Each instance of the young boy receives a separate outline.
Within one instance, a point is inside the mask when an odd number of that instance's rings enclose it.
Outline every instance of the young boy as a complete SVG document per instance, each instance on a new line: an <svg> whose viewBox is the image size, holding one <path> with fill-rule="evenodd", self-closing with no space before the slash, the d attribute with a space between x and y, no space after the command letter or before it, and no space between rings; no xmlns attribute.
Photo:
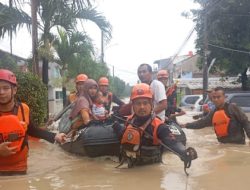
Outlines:
<svg viewBox="0 0 250 190"><path fill-rule="evenodd" d="M92 109L92 113L94 120L101 120L101 121L105 120L108 116L108 112L105 108L104 103L103 105L103 100L102 98L103 96L101 92L98 92L97 96L93 104Z"/></svg>

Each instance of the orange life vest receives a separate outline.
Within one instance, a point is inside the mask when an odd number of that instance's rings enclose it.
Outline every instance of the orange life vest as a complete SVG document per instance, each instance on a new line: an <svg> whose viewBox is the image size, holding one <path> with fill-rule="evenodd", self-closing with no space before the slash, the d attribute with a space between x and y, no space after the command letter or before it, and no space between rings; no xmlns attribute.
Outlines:
<svg viewBox="0 0 250 190"><path fill-rule="evenodd" d="M217 112L216 110L213 116L212 121L216 135L218 136L216 137L224 137L228 136L229 132L229 129L230 119L227 115L225 111L226 110L218 110Z"/></svg>
<svg viewBox="0 0 250 190"><path fill-rule="evenodd" d="M26 134L29 123L29 108L26 104L22 103L17 105L16 106L16 112L14 108L14 113L1 113L0 118L0 119L4 121L4 124L1 123L0 129L0 133L3 138L2 139L2 140L7 141L13 141L10 146L17 146L18 148L16 154L4 157L0 155L0 172L19 171L26 171L27 169L27 161L28 151L27 140L27 136ZM13 124L14 123L16 128L9 127L9 124ZM17 125L17 118L19 121L20 125ZM9 122L5 125L6 120L9 120Z"/></svg>
<svg viewBox="0 0 250 190"><path fill-rule="evenodd" d="M153 139L153 145L159 145L159 140L157 136L157 132L158 128L161 124L163 124L162 120L158 119L160 118L154 117L150 123L147 123L146 121L146 125L144 125L138 128L133 126L130 124L128 124L123 135L121 140L121 144L124 146L125 144L125 149L129 149L127 150L130 151L138 152L141 146L141 141L144 134L144 132L146 128L149 124L153 129L153 135L152 133ZM130 116L128 119L128 121L130 121L134 119Z"/></svg>
<svg viewBox="0 0 250 190"><path fill-rule="evenodd" d="M74 93L70 93L68 97L69 102L72 103L77 99L77 95L76 92L72 92Z"/></svg>

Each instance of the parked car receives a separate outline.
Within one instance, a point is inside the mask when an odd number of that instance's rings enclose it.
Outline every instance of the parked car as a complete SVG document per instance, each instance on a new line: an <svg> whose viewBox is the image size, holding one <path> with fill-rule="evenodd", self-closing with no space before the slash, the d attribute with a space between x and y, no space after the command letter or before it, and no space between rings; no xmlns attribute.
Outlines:
<svg viewBox="0 0 250 190"><path fill-rule="evenodd" d="M201 106L203 103L203 96L201 95L186 95L182 97L180 104L181 107L189 108L195 111L200 111L201 107Z"/></svg>
<svg viewBox="0 0 250 190"><path fill-rule="evenodd" d="M230 103L234 103L240 107L248 116L250 119L250 92L244 92L240 93L234 93L226 94L227 101Z"/></svg>

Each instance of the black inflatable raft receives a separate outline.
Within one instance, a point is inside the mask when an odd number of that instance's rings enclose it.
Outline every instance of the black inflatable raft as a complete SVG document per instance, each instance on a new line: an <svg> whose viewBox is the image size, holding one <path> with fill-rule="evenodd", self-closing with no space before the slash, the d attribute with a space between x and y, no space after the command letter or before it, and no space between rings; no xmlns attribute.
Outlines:
<svg viewBox="0 0 250 190"><path fill-rule="evenodd" d="M88 126L82 129L78 130L75 137L67 140L69 141L60 146L65 150L71 153L74 153L79 155L93 157L104 156L108 155L109 156L114 156L112 155L118 156L120 152L120 142L117 136L114 132L112 127L114 120L110 120L105 122L93 122ZM186 136L180 126L174 122L168 122L167 124L174 135L175 135L177 140L181 142L185 145L186 143ZM69 133L70 129L68 122L69 122L69 115L71 108L63 114L59 123L59 132ZM124 123L119 123L122 125Z"/></svg>

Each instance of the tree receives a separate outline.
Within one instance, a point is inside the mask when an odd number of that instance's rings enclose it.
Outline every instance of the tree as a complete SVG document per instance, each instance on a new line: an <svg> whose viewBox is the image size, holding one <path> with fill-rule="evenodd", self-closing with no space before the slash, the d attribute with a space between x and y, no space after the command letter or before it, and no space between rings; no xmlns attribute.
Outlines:
<svg viewBox="0 0 250 190"><path fill-rule="evenodd" d="M0 37L4 38L6 34L10 35L10 33L12 33L16 34L17 31L25 25L26 26L28 30L30 30L31 24L31 17L26 13L25 12L14 7L10 7L1 3L0 4Z"/></svg>
<svg viewBox="0 0 250 190"><path fill-rule="evenodd" d="M76 30L77 22L80 20L88 20L94 22L100 29L104 31L107 36L111 36L110 31L111 33L111 27L108 21L100 14L93 8L87 7L85 2L90 2L86 1L54 0L50 0L46 1L40 1L40 7L38 11L42 21L43 35L42 35L44 43L50 43L49 38L50 32L53 27L57 26L61 26L67 31L72 31ZM48 60L45 58L43 58L43 80L45 84L48 84Z"/></svg>
<svg viewBox="0 0 250 190"><path fill-rule="evenodd" d="M207 29L208 49L210 53L208 56L208 64L214 58L216 58L216 70L219 71L223 70L226 75L236 75L241 73L242 90L250 89L250 87L246 85L248 84L248 79L246 74L248 67L250 67L249 55L250 47L250 23L249 16L250 2L247 0L232 0L228 1L222 0L198 0L194 1L202 5L203 9L199 10L192 10L196 24L197 35L196 46L198 53L202 55L204 54L204 30L205 24L204 20L205 16L207 20ZM203 7L206 2L206 8Z"/></svg>
<svg viewBox="0 0 250 190"><path fill-rule="evenodd" d="M62 83L63 101L63 105L66 106L66 83L69 79L69 75L67 74L69 65L74 64L81 64L76 62L77 61L77 57L81 57L83 58L88 55L90 55L92 51L93 53L93 48L89 38L85 35L83 33L77 32L67 33L63 30L58 29L58 31L59 37L53 42L53 46L55 47L59 60L57 61L61 66L61 75L63 79Z"/></svg>

